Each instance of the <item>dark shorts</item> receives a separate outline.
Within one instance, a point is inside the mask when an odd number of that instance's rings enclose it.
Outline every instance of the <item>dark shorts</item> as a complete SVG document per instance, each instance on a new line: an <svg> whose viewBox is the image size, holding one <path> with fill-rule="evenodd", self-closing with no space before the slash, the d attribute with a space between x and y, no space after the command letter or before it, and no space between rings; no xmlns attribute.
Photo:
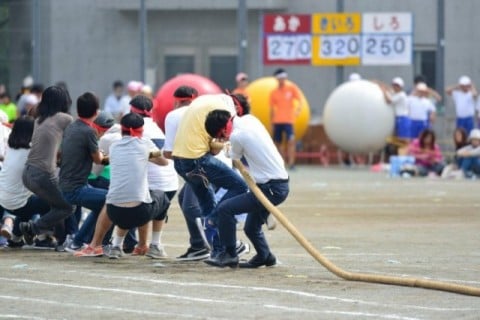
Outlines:
<svg viewBox="0 0 480 320"><path fill-rule="evenodd" d="M276 124L273 124L273 140L278 143L282 143L284 135L285 133L286 140L289 141L293 140L295 138L293 129L293 125L289 123L280 123Z"/></svg>
<svg viewBox="0 0 480 320"><path fill-rule="evenodd" d="M107 214L113 224L123 229L129 229L142 226L152 220L164 220L170 204L170 202L166 194L160 191L149 191L153 202L149 203L143 203L138 206L129 208L115 206L111 204L107 204Z"/></svg>

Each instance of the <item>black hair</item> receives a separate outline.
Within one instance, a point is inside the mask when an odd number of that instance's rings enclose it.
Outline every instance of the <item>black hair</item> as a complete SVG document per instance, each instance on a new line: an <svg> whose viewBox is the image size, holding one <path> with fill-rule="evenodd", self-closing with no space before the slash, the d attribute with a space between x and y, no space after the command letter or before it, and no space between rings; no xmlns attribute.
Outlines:
<svg viewBox="0 0 480 320"><path fill-rule="evenodd" d="M71 100L69 96L68 92L59 87L55 86L50 86L43 92L41 100L37 108L38 120L41 124L47 117L51 117L59 112L67 113L69 108L71 104Z"/></svg>
<svg viewBox="0 0 480 320"><path fill-rule="evenodd" d="M118 80L114 82L113 83L113 89L115 89L119 87L124 87L124 83L122 81Z"/></svg>
<svg viewBox="0 0 480 320"><path fill-rule="evenodd" d="M414 77L414 84L417 84L421 82L426 83L427 83L427 78L423 75L419 74Z"/></svg>
<svg viewBox="0 0 480 320"><path fill-rule="evenodd" d="M240 115L245 115L250 113L250 105L246 96L242 94L231 94L232 99L237 100L237 101L240 105L242 109L242 114ZM237 112L238 114L238 111Z"/></svg>
<svg viewBox="0 0 480 320"><path fill-rule="evenodd" d="M143 110L149 111L153 108L153 104L151 99L144 95L137 95L130 101L130 105L138 109Z"/></svg>
<svg viewBox="0 0 480 320"><path fill-rule="evenodd" d="M422 131L419 136L419 143L421 148L424 149L428 148L432 150L435 148L435 142L436 138L435 133L433 130L430 129L426 129ZM426 145L425 140L428 136L431 136L432 138L431 145Z"/></svg>
<svg viewBox="0 0 480 320"><path fill-rule="evenodd" d="M285 69L281 68L277 68L279 69L276 69L273 75L276 76L282 73L285 73L286 72Z"/></svg>
<svg viewBox="0 0 480 320"><path fill-rule="evenodd" d="M99 109L99 104L98 97L94 94L90 92L86 92L78 97L77 100L77 113L79 117L84 118L90 118L96 115L96 114Z"/></svg>
<svg viewBox="0 0 480 320"><path fill-rule="evenodd" d="M215 138L220 131L224 128L229 120L230 120L231 116L230 112L229 112L225 110L214 110L210 112L209 112L205 121L205 128L207 132L211 137Z"/></svg>
<svg viewBox="0 0 480 320"><path fill-rule="evenodd" d="M188 86L180 86L174 91L173 96L177 98L195 98L197 95L198 97L198 92L195 88Z"/></svg>
<svg viewBox="0 0 480 320"><path fill-rule="evenodd" d="M453 136L455 148L457 150L467 145L468 145L468 140L467 133L465 129L461 127L457 127L454 131ZM456 133L459 132L461 136L461 140L459 141L456 140Z"/></svg>
<svg viewBox="0 0 480 320"><path fill-rule="evenodd" d="M42 94L44 90L44 86L43 85L39 83L36 83L32 85L30 91L31 93Z"/></svg>
<svg viewBox="0 0 480 320"><path fill-rule="evenodd" d="M8 139L8 146L13 149L30 149L30 143L32 138L34 126L34 118L29 116L22 116L15 121Z"/></svg>
<svg viewBox="0 0 480 320"><path fill-rule="evenodd" d="M142 127L144 123L143 117L136 113L130 112L122 117L120 121L121 126L126 128L130 128L134 129ZM122 128L122 134L130 135L130 131L124 131Z"/></svg>

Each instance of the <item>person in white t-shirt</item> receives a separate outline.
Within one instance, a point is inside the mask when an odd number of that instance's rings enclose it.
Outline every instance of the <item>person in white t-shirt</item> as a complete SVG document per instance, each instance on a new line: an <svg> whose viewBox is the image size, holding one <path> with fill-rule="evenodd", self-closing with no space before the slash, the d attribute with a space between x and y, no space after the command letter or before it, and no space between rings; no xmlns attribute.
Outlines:
<svg viewBox="0 0 480 320"><path fill-rule="evenodd" d="M117 122L121 119L122 113L122 107L121 102L123 94L124 89L124 85L122 81L118 80L113 83L113 92L106 98L104 106L104 110L112 115Z"/></svg>
<svg viewBox="0 0 480 320"><path fill-rule="evenodd" d="M148 97L140 94L134 97L130 102L130 112L142 116L144 121L143 137L152 141L160 151L164 147L165 135L151 117L151 111L153 107L153 101ZM153 163L148 163L148 183L150 191L161 191L165 193L169 200L173 198L179 186L178 177L173 164L173 160L167 160L168 164L165 166L159 166ZM149 247L136 247L132 255L146 255L152 258L166 258L167 254L161 243L161 236L165 220L156 221L157 225L156 229L152 233L152 241ZM143 230L139 229L139 242L144 244L143 237L148 237L148 230Z"/></svg>
<svg viewBox="0 0 480 320"><path fill-rule="evenodd" d="M265 127L257 118L251 115L237 116L232 117L228 111L222 110L214 110L209 113L205 122L206 129L210 137L225 141L229 140L231 144L228 153L233 160L240 160L243 156L248 163L250 172L260 189L273 205L281 204L287 198L289 191L289 179L283 160ZM229 267L257 268L263 266L272 266L276 264L276 258L271 252L263 232L262 227L269 214L268 210L261 204L252 192L246 192L220 202L214 210L213 215L217 217L217 223L219 231L221 245L225 246L225 251L220 254L205 261L208 264L219 267L231 266ZM235 249L236 241L235 225L236 225L235 215L244 212L248 213L244 228L246 234L258 253L247 262L239 263L239 259Z"/></svg>
<svg viewBox="0 0 480 320"><path fill-rule="evenodd" d="M410 120L409 113L408 98L404 90L404 83L403 79L399 77L392 78L391 88L387 88L387 85L379 84L384 94L386 102L391 105L394 109L395 115L395 137L406 140L410 139Z"/></svg>
<svg viewBox="0 0 480 320"><path fill-rule="evenodd" d="M456 115L456 128L463 128L468 134L474 127L474 123L476 103L478 93L474 85L471 80L468 76L461 76L459 80L457 85L452 85L446 88L446 93L451 96L453 100L455 105Z"/></svg>
<svg viewBox="0 0 480 320"><path fill-rule="evenodd" d="M51 209L47 202L41 199L24 186L22 179L22 175L30 149L30 145L34 126L34 120L30 117L21 117L15 121L11 134L8 136L8 143L4 165L0 173L0 205L14 217L6 214L4 224L1 229L1 235L9 239L11 247L19 247L23 245L22 234L19 228L19 222L24 222L28 221L36 214L43 215ZM16 216L17 220L13 227L13 220Z"/></svg>
<svg viewBox="0 0 480 320"><path fill-rule="evenodd" d="M410 112L411 126L411 138L414 139L418 138L421 132L426 129L430 127L435 120L436 116L436 110L435 106L429 98L429 89L425 83L420 82L416 85L415 89L412 93L408 98L408 108Z"/></svg>

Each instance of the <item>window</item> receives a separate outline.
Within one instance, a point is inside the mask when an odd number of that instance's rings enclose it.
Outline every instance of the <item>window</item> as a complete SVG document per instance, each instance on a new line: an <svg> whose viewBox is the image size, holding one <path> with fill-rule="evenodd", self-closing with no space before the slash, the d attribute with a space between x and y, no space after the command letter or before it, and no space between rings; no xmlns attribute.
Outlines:
<svg viewBox="0 0 480 320"><path fill-rule="evenodd" d="M187 73L194 73L194 55L166 55L165 58L165 79L167 80L180 74Z"/></svg>
<svg viewBox="0 0 480 320"><path fill-rule="evenodd" d="M417 75L421 74L425 76L427 80L427 85L430 87L435 88L435 83L436 75L435 68L436 54L435 50L416 50L414 53L414 74ZM443 88L436 88L437 90Z"/></svg>
<svg viewBox="0 0 480 320"><path fill-rule="evenodd" d="M233 90L236 86L235 80L237 65L237 57L230 55L210 55L210 69L209 71L210 79L220 86L221 89L226 89Z"/></svg>

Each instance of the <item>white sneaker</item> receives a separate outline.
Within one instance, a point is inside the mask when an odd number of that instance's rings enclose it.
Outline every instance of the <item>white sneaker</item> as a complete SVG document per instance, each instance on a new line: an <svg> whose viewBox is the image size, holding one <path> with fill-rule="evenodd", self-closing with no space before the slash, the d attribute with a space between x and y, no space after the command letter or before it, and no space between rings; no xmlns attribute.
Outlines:
<svg viewBox="0 0 480 320"><path fill-rule="evenodd" d="M153 259L163 259L168 258L168 256L163 246L153 245L155 244L150 244L149 248L146 254L146 256L147 256Z"/></svg>
<svg viewBox="0 0 480 320"><path fill-rule="evenodd" d="M12 235L12 226L10 225L4 224L0 230L0 235L6 238L7 239L11 239Z"/></svg>

